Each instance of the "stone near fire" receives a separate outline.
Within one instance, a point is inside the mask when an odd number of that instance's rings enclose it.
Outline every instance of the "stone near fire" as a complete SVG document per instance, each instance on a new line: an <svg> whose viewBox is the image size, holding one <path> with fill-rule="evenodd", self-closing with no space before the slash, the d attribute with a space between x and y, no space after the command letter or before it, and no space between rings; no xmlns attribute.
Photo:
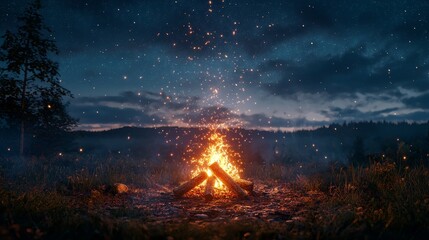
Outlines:
<svg viewBox="0 0 429 240"><path fill-rule="evenodd" d="M128 186L122 183L112 183L114 184L105 185L101 186L100 190L104 193L106 194L110 194L114 195L127 193L129 189Z"/></svg>
<svg viewBox="0 0 429 240"><path fill-rule="evenodd" d="M114 185L115 189L118 194L127 193L128 191L129 190L127 185L120 183L114 183Z"/></svg>

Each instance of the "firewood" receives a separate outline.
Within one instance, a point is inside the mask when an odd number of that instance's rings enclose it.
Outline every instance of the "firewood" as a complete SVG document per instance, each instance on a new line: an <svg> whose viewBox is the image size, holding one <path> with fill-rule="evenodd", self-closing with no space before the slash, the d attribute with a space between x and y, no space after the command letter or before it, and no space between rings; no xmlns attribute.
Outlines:
<svg viewBox="0 0 429 240"><path fill-rule="evenodd" d="M174 190L173 188L173 193L175 197L180 197L182 196L189 191L203 182L208 176L206 172L204 171L202 171L202 172L190 180L177 187Z"/></svg>
<svg viewBox="0 0 429 240"><path fill-rule="evenodd" d="M210 176L207 180L206 182L204 194L205 199L208 201L212 200L214 196L214 186L216 179L216 177L214 176Z"/></svg>
<svg viewBox="0 0 429 240"><path fill-rule="evenodd" d="M250 193L253 193L254 183L248 180L236 178L236 179L233 180L243 189Z"/></svg>
<svg viewBox="0 0 429 240"><path fill-rule="evenodd" d="M209 166L209 167L216 177L224 183L227 187L238 195L238 197L242 199L247 198L247 196L245 192L243 190L227 173L221 168L217 162L216 162Z"/></svg>

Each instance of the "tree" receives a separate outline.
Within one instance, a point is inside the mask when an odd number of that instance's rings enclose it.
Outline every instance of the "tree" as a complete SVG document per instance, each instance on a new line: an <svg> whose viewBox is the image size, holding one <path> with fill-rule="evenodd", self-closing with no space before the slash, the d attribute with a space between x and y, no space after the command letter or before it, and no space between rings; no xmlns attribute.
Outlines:
<svg viewBox="0 0 429 240"><path fill-rule="evenodd" d="M20 93L20 90L15 81L7 79L5 75L1 75L0 78L0 128L5 128L7 125L11 128L16 128L17 126L16 122L13 120L18 118L20 114L20 107L18 104L19 100L18 97Z"/></svg>
<svg viewBox="0 0 429 240"><path fill-rule="evenodd" d="M35 0L26 8L23 15L18 18L19 24L16 34L8 30L3 37L4 41L0 49L1 71L0 102L2 110L0 117L10 128L17 128L20 134L19 152L21 156L24 154L24 141L27 131L34 132L35 130L64 131L69 130L77 121L71 117L66 113L63 101L63 97L72 97L71 93L60 85L58 67L58 63L50 59L50 56L58 54L58 50L52 38L52 33L50 29L44 25L42 15L40 14L41 6L41 0Z"/></svg>

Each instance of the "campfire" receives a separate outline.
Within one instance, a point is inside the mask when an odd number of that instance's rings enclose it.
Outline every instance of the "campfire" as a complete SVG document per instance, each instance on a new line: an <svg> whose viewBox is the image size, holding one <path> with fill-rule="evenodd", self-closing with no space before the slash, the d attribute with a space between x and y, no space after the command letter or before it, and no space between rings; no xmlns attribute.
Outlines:
<svg viewBox="0 0 429 240"><path fill-rule="evenodd" d="M237 195L241 199L245 199L248 195L253 193L253 183L247 180L241 179L239 175L239 170L230 160L230 153L228 144L225 143L224 136L217 133L212 133L209 138L209 145L200 158L191 161L196 168L192 172L192 178L188 181L179 186L173 190L174 196L179 198L191 190L205 182L204 194L205 200L212 200L214 197L215 190L220 191L231 191Z"/></svg>

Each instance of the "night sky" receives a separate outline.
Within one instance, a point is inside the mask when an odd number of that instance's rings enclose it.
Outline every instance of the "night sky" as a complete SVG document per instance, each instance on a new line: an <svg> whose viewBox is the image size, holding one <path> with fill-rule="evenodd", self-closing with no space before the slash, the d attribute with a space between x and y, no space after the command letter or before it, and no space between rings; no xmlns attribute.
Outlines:
<svg viewBox="0 0 429 240"><path fill-rule="evenodd" d="M211 124L222 126L282 130L319 126L335 122L370 120L377 121L428 121L429 114L429 1L383 0L378 1L322 0L266 0L111 0L107 1L57 0L43 0L43 13L46 25L52 29L60 53L55 59L59 62L62 84L74 94L68 109L72 116L80 119L80 129L94 130L125 126L204 126ZM14 31L17 26L16 18L22 13L28 1L12 0L0 5L0 29L2 34L8 29Z"/></svg>

